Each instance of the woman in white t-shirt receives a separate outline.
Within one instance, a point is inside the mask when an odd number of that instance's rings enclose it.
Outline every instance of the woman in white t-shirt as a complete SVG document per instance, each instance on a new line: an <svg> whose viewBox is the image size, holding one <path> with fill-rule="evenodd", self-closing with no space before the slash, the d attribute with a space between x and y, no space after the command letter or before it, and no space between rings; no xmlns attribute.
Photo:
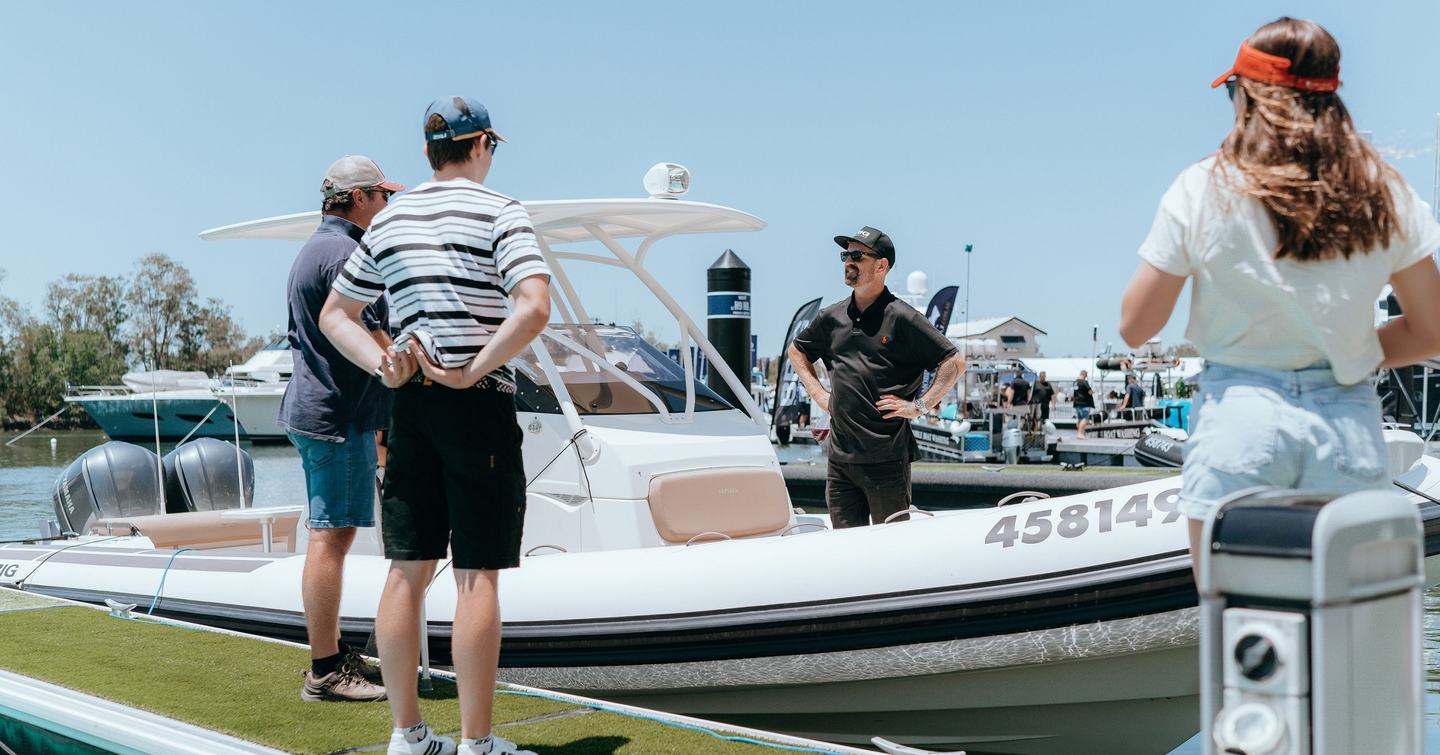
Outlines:
<svg viewBox="0 0 1440 755"><path fill-rule="evenodd" d="M1343 492L1386 486L1388 478L1378 398L1370 380L1376 368L1407 365L1440 352L1440 276L1432 255L1440 248L1440 229L1429 208L1356 130L1338 94L1340 50L1332 36L1314 22L1283 18L1259 28L1242 46L1234 66L1211 85L1225 84L1233 99L1236 121L1217 153L1183 171L1164 196L1149 234L1138 252L1142 260L1122 299L1121 336L1134 348L1153 337L1166 323L1187 279L1194 279L1187 338L1207 360L1195 406L1196 430L1187 446L1180 509L1190 518L1191 552L1195 554L1203 520L1221 498L1250 487L1269 486ZM1375 299L1388 281L1406 314L1376 330L1372 315Z"/></svg>

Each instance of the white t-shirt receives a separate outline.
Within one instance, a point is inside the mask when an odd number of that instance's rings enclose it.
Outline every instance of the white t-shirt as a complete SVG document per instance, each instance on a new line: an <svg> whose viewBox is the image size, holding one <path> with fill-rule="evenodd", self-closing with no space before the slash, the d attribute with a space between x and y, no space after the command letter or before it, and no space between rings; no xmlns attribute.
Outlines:
<svg viewBox="0 0 1440 755"><path fill-rule="evenodd" d="M1213 156L1185 169L1163 196L1151 230L1139 250L1140 257L1165 273L1193 278L1187 338L1207 360L1231 366L1297 370L1328 359L1338 382L1351 385L1369 377L1384 358L1373 321L1374 303L1390 276L1426 259L1440 249L1440 228L1429 208L1409 186L1397 180L1393 190L1400 232L1386 248L1320 261L1274 260L1278 232L1263 205L1253 197L1241 196L1212 180Z"/></svg>

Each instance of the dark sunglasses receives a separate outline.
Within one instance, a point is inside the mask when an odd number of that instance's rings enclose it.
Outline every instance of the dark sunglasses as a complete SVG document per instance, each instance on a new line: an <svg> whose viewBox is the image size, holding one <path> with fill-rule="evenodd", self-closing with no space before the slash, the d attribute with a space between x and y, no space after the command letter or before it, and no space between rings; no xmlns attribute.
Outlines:
<svg viewBox="0 0 1440 755"><path fill-rule="evenodd" d="M1233 78L1226 81L1225 86L1228 97L1232 100L1234 100L1237 87L1237 81Z"/></svg>
<svg viewBox="0 0 1440 755"><path fill-rule="evenodd" d="M880 258L880 255L873 253L856 250L843 250L839 253L841 261L858 262L865 257Z"/></svg>
<svg viewBox="0 0 1440 755"><path fill-rule="evenodd" d="M377 193L381 195L382 201L388 202L395 192L379 188L370 188L364 190L368 193Z"/></svg>
<svg viewBox="0 0 1440 755"><path fill-rule="evenodd" d="M487 146L490 153L493 156L496 152L498 148L498 140L494 134L488 131L483 132L487 138Z"/></svg>

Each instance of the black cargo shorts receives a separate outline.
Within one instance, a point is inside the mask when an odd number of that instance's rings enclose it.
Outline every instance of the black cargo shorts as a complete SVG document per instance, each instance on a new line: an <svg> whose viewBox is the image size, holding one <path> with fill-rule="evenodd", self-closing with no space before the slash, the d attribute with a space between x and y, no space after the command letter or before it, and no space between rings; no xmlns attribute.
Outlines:
<svg viewBox="0 0 1440 755"><path fill-rule="evenodd" d="M526 506L524 472L521 448L523 434L517 423L513 395L492 387L459 390L411 382L396 390L388 433L388 454L382 496L382 535L386 557L395 560L443 560L449 546L453 568L491 570L517 567Z"/></svg>

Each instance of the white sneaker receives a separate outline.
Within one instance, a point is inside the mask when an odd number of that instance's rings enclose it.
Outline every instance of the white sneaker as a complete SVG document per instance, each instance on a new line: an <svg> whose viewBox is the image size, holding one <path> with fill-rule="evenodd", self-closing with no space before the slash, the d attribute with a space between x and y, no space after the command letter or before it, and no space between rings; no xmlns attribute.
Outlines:
<svg viewBox="0 0 1440 755"><path fill-rule="evenodd" d="M417 741L412 743L406 738L404 730L397 729L393 731L387 751L387 755L456 755L456 746L453 740L435 733L422 723L424 730L424 736Z"/></svg>
<svg viewBox="0 0 1440 755"><path fill-rule="evenodd" d="M462 740L456 755L537 755L531 750L520 750L515 743L492 733L488 749L484 749Z"/></svg>

